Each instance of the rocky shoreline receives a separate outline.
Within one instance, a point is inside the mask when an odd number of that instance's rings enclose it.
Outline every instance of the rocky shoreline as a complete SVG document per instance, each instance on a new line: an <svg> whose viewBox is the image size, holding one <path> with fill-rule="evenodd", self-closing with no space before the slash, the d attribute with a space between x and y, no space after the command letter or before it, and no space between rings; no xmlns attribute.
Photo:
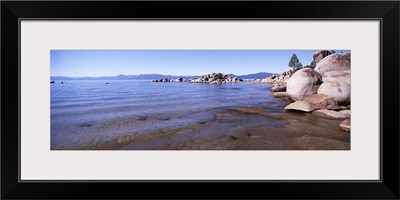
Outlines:
<svg viewBox="0 0 400 200"><path fill-rule="evenodd" d="M351 84L350 59L351 53L327 54L325 50L314 53L314 61L316 64L315 70L311 68L304 68L293 73L287 81L281 81L280 84L275 84L271 87L271 91L274 92L274 97L279 98L286 98L292 102L292 103L288 105L283 109L290 110L294 110L304 112L308 112L320 117L338 119L345 119L340 125L341 130L350 132L350 92ZM285 80L287 73L280 75L279 80ZM276 77L269 77L270 82L278 82Z"/></svg>
<svg viewBox="0 0 400 200"><path fill-rule="evenodd" d="M351 80L350 61L351 53L332 53L327 50L321 50L314 53L313 58L315 64L315 69L307 67L296 71L290 70L282 73L278 76L274 75L263 79L253 79L249 82L256 83L267 83L272 85L271 90L275 98L287 98L291 103L284 108L286 110L293 110L310 113L317 116L325 118L344 119L340 126L343 131L350 132L350 102ZM221 73L212 73L196 78L188 79L184 80L181 78L176 79L176 82L203 83L213 84L236 83L244 82L244 80ZM153 80L150 82L173 82L173 80L165 79Z"/></svg>
<svg viewBox="0 0 400 200"><path fill-rule="evenodd" d="M211 73L213 74L208 74L197 78L193 78L184 80L181 77L176 79L176 82L180 82L199 83L220 84L227 83L235 83L244 82L244 80L236 77L232 77L222 73ZM174 82L173 80L166 78L162 78L164 79L159 79L151 80L151 82Z"/></svg>

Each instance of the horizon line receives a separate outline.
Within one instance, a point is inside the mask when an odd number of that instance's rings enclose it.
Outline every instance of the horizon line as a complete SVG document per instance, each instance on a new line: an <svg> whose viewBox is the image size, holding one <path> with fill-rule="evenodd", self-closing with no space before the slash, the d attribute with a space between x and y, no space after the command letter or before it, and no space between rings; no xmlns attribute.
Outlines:
<svg viewBox="0 0 400 200"><path fill-rule="evenodd" d="M131 76L148 75L155 75L172 76L203 76L208 74L198 75L180 75L164 74L150 73L148 74L130 74L126 75L124 74L112 75L94 76L72 76L56 75L52 75L49 77L60 77L77 78L96 78L109 77L126 76ZM279 74L280 73L266 72L260 72L245 74L239 75L232 73L212 72L214 73L231 74L238 76L242 76L254 74L265 73L275 74ZM212 74L211 72L210 74Z"/></svg>

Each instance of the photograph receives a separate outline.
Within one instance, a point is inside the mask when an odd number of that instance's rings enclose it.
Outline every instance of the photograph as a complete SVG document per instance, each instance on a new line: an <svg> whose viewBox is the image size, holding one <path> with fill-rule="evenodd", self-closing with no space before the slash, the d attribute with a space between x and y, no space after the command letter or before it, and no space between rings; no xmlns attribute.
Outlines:
<svg viewBox="0 0 400 200"><path fill-rule="evenodd" d="M26 1L4 0L1 4L1 71L2 75L1 164L0 199L399 199L399 56L399 1L206 1ZM215 186L227 186L232 192L225 191Z"/></svg>
<svg viewBox="0 0 400 200"><path fill-rule="evenodd" d="M215 50L152 50L50 49L50 150L241 150L351 150L351 101L351 49L342 49L245 50L231 50L227 49Z"/></svg>

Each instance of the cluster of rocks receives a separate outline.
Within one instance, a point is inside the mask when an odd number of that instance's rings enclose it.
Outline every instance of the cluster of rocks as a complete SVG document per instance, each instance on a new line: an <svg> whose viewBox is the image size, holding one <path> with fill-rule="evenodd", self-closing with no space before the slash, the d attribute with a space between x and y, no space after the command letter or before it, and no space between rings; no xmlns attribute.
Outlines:
<svg viewBox="0 0 400 200"><path fill-rule="evenodd" d="M197 78L189 79L188 78L188 82L195 83L202 83L217 84L230 83L234 83L243 82L243 80L236 77L233 77L233 78L225 74L219 73L211 73L213 74L208 74Z"/></svg>
<svg viewBox="0 0 400 200"><path fill-rule="evenodd" d="M307 112L312 112L315 116L339 119L345 119L340 126L341 130L350 131L350 94L351 90L350 53L331 54L326 51L317 51L313 57L316 64L315 70L310 68L305 68L295 72L287 82L286 87L279 85L275 85L271 87L275 97L287 97L292 103L285 107L285 109L292 110L297 110Z"/></svg>
<svg viewBox="0 0 400 200"><path fill-rule="evenodd" d="M163 79L159 79L151 80L151 82L173 82L173 80L166 78L161 78Z"/></svg>
<svg viewBox="0 0 400 200"><path fill-rule="evenodd" d="M174 80L168 78L165 78L161 79L156 79L150 81L152 82L174 82L174 81ZM183 78L179 77L181 78L178 78L175 80L177 82L183 82Z"/></svg>
<svg viewBox="0 0 400 200"><path fill-rule="evenodd" d="M253 79L252 82L256 83L261 82L261 83L278 84L286 84L287 82L293 74L293 72L294 71L290 70L289 71L281 73L279 76L273 75L269 77L267 77L263 79Z"/></svg>

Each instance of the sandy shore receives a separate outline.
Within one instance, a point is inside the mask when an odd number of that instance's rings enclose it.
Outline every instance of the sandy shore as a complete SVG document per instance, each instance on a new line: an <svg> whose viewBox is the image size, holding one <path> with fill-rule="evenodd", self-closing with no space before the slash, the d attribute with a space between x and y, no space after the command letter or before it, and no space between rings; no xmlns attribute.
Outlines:
<svg viewBox="0 0 400 200"><path fill-rule="evenodd" d="M289 111L281 113L272 112L264 108L252 107L241 107L239 108L217 109L213 111L211 117L208 119L193 125L153 132L141 135L131 135L119 136L109 141L96 144L93 144L72 148L77 149L118 150L350 150L350 133L339 130L339 125L342 120L325 119L316 117L307 113Z"/></svg>

